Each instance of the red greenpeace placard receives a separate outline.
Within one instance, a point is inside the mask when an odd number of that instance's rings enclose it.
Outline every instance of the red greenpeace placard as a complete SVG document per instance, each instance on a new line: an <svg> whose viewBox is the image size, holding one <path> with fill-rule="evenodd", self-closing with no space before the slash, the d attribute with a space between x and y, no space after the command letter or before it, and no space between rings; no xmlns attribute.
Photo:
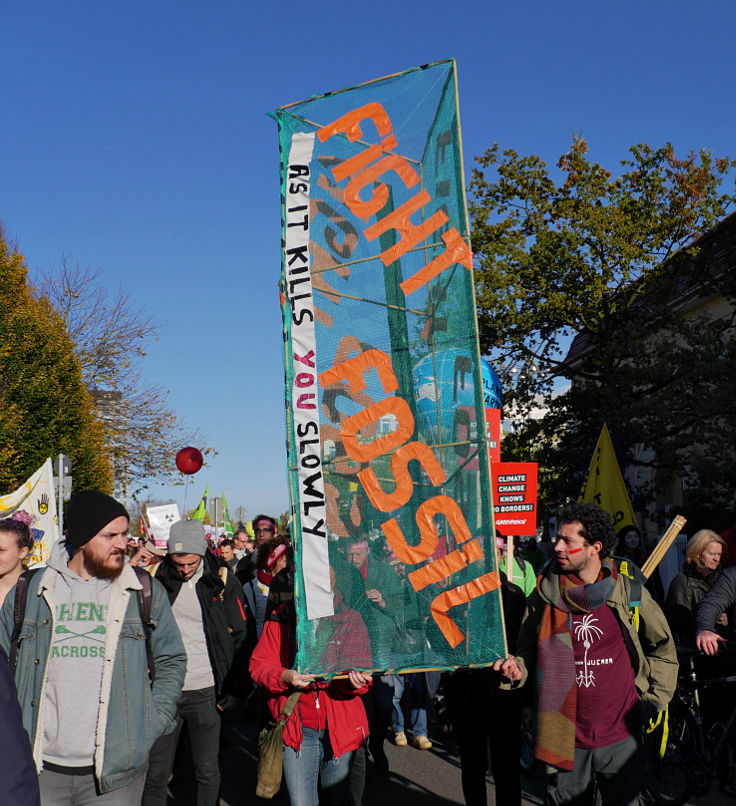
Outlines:
<svg viewBox="0 0 736 806"><path fill-rule="evenodd" d="M486 408L486 424L490 461L494 464L500 463L501 437L501 410L494 408Z"/></svg>
<svg viewBox="0 0 736 806"><path fill-rule="evenodd" d="M532 535L536 533L537 497L537 487L538 467L537 463L501 462L491 465L495 516L495 525L498 532L505 536L512 536Z"/></svg>

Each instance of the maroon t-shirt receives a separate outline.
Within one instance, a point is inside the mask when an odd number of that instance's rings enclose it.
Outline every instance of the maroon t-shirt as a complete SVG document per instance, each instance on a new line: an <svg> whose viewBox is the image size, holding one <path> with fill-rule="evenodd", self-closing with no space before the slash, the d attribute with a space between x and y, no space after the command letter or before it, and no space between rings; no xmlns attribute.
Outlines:
<svg viewBox="0 0 736 806"><path fill-rule="evenodd" d="M620 741L632 735L636 728L636 718L635 710L639 698L635 686L635 675L619 622L614 613L606 604L586 614L572 614L572 637L575 661L577 690L576 725L576 746L583 748L598 748Z"/></svg>

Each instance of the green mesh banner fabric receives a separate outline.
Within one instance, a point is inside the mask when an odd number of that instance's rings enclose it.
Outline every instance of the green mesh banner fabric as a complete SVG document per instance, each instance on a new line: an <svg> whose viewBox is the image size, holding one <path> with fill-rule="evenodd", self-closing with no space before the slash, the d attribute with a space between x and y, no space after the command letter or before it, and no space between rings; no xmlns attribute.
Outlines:
<svg viewBox="0 0 736 806"><path fill-rule="evenodd" d="M505 655L493 526L470 246L465 202L454 60L448 60L277 109L281 158L283 230L282 273L288 450L296 553L297 665L303 672L331 675L349 669L395 671L488 664Z"/></svg>

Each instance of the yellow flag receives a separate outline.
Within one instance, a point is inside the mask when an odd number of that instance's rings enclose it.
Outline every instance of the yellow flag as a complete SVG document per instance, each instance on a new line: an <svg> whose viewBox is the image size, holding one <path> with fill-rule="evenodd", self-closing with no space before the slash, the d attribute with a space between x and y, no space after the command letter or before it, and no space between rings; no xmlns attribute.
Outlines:
<svg viewBox="0 0 736 806"><path fill-rule="evenodd" d="M628 525L636 526L636 519L616 457L607 426L604 424L593 454L585 481L579 498L579 502L591 502L597 504L610 515L616 531Z"/></svg>
<svg viewBox="0 0 736 806"><path fill-rule="evenodd" d="M209 486L207 486L200 502L197 507L191 515L191 520L197 520L205 523L207 519L208 515L206 506L209 489Z"/></svg>

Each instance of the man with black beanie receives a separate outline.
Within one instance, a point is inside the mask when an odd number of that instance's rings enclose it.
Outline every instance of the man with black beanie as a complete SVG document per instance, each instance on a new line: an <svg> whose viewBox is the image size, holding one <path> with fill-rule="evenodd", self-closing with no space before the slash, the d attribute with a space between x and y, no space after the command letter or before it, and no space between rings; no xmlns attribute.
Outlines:
<svg viewBox="0 0 736 806"><path fill-rule="evenodd" d="M15 677L24 726L29 736L37 769L43 806L98 804L133 806L140 803L149 751L158 736L173 729L176 703L185 673L186 654L164 589L153 580L150 604L150 654L154 669L149 669L146 633L141 617L140 592L143 588L133 568L124 563L129 519L124 505L98 490L76 492L66 510L66 538L54 546L46 568L30 576L25 594L25 612L17 647ZM15 590L10 590L0 615L0 648L9 651L14 625Z"/></svg>

